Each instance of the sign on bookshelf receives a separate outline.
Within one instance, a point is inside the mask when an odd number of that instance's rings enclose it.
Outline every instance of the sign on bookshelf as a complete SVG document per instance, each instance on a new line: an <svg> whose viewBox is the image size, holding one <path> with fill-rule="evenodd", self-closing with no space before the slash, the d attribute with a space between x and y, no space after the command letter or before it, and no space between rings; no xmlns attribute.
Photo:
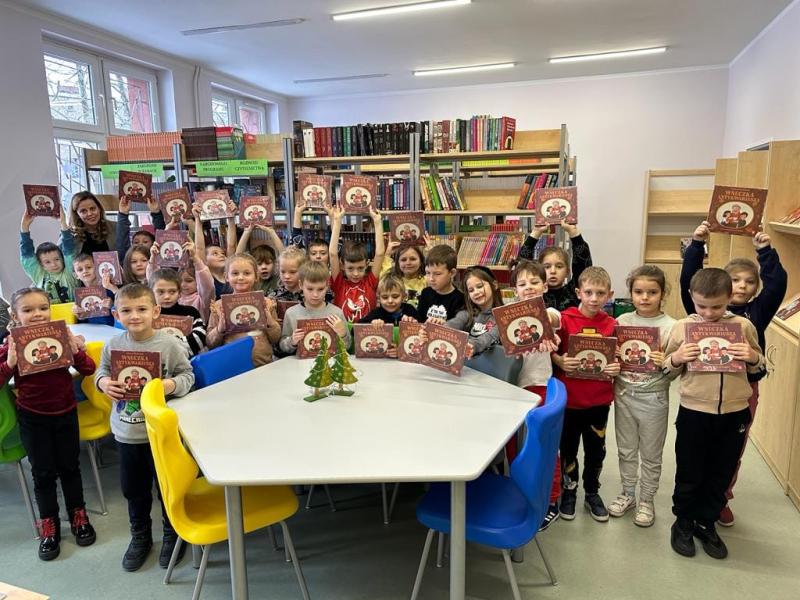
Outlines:
<svg viewBox="0 0 800 600"><path fill-rule="evenodd" d="M100 165L101 172L104 179L119 179L119 171L126 171L147 174L156 177L164 177L164 165L161 163L127 163L125 164L110 164Z"/></svg>
<svg viewBox="0 0 800 600"><path fill-rule="evenodd" d="M251 159L249 160L237 160L203 161L197 162L195 166L197 175L201 177L236 176L262 176L266 177L268 173L268 163L267 159Z"/></svg>

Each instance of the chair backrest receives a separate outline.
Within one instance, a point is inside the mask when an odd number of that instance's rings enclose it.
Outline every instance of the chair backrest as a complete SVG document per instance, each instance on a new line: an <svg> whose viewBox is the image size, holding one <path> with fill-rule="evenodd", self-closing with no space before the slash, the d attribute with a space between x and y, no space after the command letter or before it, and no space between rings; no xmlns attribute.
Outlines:
<svg viewBox="0 0 800 600"><path fill-rule="evenodd" d="M482 353L464 363L468 367L512 384L516 384L522 367L523 360L512 357L506 357L502 345L493 345Z"/></svg>
<svg viewBox="0 0 800 600"><path fill-rule="evenodd" d="M71 312L74 305L73 301L66 303L61 303L51 304L50 308L51 314L51 320L55 321L60 320L64 320L68 324L73 324L77 323L77 317Z"/></svg>
<svg viewBox="0 0 800 600"><path fill-rule="evenodd" d="M17 423L17 418L12 393L7 382L0 390L0 462L9 462L18 460L26 454L21 444Z"/></svg>
<svg viewBox="0 0 800 600"><path fill-rule="evenodd" d="M199 470L195 461L182 443L178 429L178 417L174 410L166 406L163 384L161 379L155 379L146 384L141 396L140 402L145 418L146 427L164 505L170 520L179 535L182 535L183 525L189 522L186 514L184 501L187 491L198 476Z"/></svg>
<svg viewBox="0 0 800 600"><path fill-rule="evenodd" d="M534 512L533 522L540 524L547 510L557 454L560 440L567 398L564 384L554 377L550 377L547 387L546 399L544 405L531 410L526 417L527 434L522 450L511 465L511 476L520 490L526 497Z"/></svg>
<svg viewBox="0 0 800 600"><path fill-rule="evenodd" d="M248 371L253 368L252 356L253 338L248 335L232 342L196 356L191 361L195 376L195 389L200 389Z"/></svg>
<svg viewBox="0 0 800 600"><path fill-rule="evenodd" d="M93 376L86 376L81 382L81 389L93 408L110 414L112 406L112 402L110 398L98 389L95 385ZM86 343L86 354L94 361L96 368L99 367L104 343L97 341Z"/></svg>

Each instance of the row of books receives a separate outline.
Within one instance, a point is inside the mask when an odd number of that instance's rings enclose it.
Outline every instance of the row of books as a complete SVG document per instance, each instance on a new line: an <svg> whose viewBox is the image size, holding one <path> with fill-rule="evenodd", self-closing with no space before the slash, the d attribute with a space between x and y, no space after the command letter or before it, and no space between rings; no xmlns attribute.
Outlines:
<svg viewBox="0 0 800 600"><path fill-rule="evenodd" d="M780 219L779 223L792 224L800 224L800 207L798 207L784 217Z"/></svg>
<svg viewBox="0 0 800 600"><path fill-rule="evenodd" d="M379 210L400 210L405 211L412 210L411 206L410 191L408 178L398 178L378 179L377 206Z"/></svg>
<svg viewBox="0 0 800 600"><path fill-rule="evenodd" d="M517 256L524 240L522 234L496 233L491 233L487 236L464 236L458 249L457 268L464 268L474 265L494 266L506 265Z"/></svg>
<svg viewBox="0 0 800 600"><path fill-rule="evenodd" d="M425 211L462 210L466 210L466 205L463 198L460 182L456 181L450 177L439 177L434 175L420 176L420 194Z"/></svg>
<svg viewBox="0 0 800 600"><path fill-rule="evenodd" d="M173 157L173 144L181 142L181 132L161 132L157 133L133 134L122 136L107 136L106 141L109 162L158 161L171 161Z"/></svg>
<svg viewBox="0 0 800 600"><path fill-rule="evenodd" d="M519 200L517 205L517 209L524 210L534 210L534 193L536 189L552 187L557 187L558 183L558 175L551 173L542 173L540 174L531 174L526 177L521 190Z"/></svg>
<svg viewBox="0 0 800 600"><path fill-rule="evenodd" d="M215 131L217 150L217 156L219 160L240 159L244 159L245 155L244 132L239 126L228 126L226 127L216 127Z"/></svg>

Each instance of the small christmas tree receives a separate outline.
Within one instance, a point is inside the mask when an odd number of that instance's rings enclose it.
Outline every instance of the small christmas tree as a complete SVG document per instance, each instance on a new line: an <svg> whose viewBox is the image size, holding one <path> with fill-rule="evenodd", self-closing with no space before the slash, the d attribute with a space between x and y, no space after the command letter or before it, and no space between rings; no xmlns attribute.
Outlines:
<svg viewBox="0 0 800 600"><path fill-rule="evenodd" d="M327 340L323 337L320 350L315 360L308 378L303 382L314 390L311 395L304 397L304 401L313 402L327 395L326 389L333 381L331 374L331 370L328 361L328 347Z"/></svg>
<svg viewBox="0 0 800 600"><path fill-rule="evenodd" d="M350 362L344 342L340 337L337 337L337 349L334 358L334 362L331 368L331 374L332 380L339 385L330 392L335 395L352 396L355 391L344 386L356 383L358 380L355 375L355 370Z"/></svg>

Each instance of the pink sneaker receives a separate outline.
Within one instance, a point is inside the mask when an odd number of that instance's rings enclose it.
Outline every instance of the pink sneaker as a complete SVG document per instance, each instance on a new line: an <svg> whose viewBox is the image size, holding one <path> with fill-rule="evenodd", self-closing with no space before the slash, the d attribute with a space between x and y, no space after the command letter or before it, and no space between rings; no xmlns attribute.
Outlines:
<svg viewBox="0 0 800 600"><path fill-rule="evenodd" d="M734 524L734 516L729 506L727 504L721 511L717 522L720 526L727 527L732 527Z"/></svg>

